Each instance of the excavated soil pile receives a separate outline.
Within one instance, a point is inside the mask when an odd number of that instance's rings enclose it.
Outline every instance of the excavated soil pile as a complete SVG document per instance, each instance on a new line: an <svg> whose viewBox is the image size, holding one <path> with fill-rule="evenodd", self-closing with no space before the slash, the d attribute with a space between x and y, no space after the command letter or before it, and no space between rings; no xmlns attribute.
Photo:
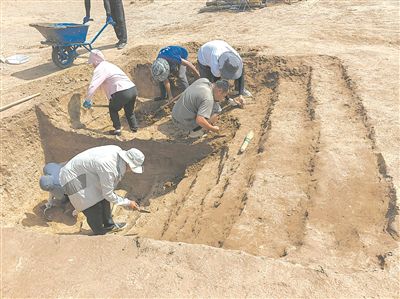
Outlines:
<svg viewBox="0 0 400 299"><path fill-rule="evenodd" d="M132 50L129 61L124 68L133 77L140 94L136 111L141 121L139 132L134 134L125 130L119 139L104 134L111 128L107 108L96 107L89 111L80 109L86 86L68 94L49 98L41 105L3 119L2 150L7 158L2 161L2 216L4 225L10 227L22 227L27 231L60 234L86 234L90 231L83 217L73 218L69 211L53 210L52 221L44 220L41 209L47 195L39 189L38 182L44 163L66 161L81 151L91 147L108 144L115 144L127 149L134 146L142 150L146 156L143 175L128 174L118 187L118 193L135 198L151 212L143 213L114 209L114 219L128 222L128 228L117 234L139 238L209 245L226 249L240 250L252 255L267 257L301 265L320 263L319 274L326 275L324 267L331 267L340 272L352 273L362 269L386 269L390 263L390 257L396 246L397 232L393 229L395 197L391 180L387 175L382 155L376 151L374 133L361 102L356 96L345 68L338 58L326 56L304 57L277 57L259 56L256 49L240 49L245 61L247 83L254 96L248 99L245 109L227 109L221 120L221 135L210 134L199 140L187 139L174 129L168 111L154 115L162 103L154 102L150 99L157 94L157 87L150 79L149 65L157 47L143 47ZM249 130L254 130L255 137L244 154L237 153L242 142ZM64 77L77 78L87 66L66 71ZM105 104L104 96L99 95L95 104Z"/></svg>

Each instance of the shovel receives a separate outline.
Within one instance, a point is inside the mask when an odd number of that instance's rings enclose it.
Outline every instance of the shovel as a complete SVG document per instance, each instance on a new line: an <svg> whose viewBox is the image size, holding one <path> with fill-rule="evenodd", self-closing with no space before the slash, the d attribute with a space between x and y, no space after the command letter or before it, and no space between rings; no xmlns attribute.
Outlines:
<svg viewBox="0 0 400 299"><path fill-rule="evenodd" d="M179 94L165 104L161 106L156 110L152 112L149 116L151 118L155 117L158 113L164 110L164 108L168 107L169 106L175 102L180 97L182 93L180 94Z"/></svg>
<svg viewBox="0 0 400 299"><path fill-rule="evenodd" d="M96 107L107 108L109 107L109 105L103 104L93 104L92 107Z"/></svg>

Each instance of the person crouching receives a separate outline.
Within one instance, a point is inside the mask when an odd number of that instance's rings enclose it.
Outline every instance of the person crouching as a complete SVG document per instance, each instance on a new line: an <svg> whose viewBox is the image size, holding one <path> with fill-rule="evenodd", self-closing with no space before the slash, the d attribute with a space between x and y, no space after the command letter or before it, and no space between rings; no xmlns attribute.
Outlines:
<svg viewBox="0 0 400 299"><path fill-rule="evenodd" d="M171 89L170 78L176 77L177 81L177 86L180 92L184 91L189 85L186 73L187 66L197 78L200 78L200 74L193 64L188 59L188 52L185 48L178 46L169 46L161 49L159 52L157 58L153 63L151 69L152 76L155 81L159 83L161 95L160 97L156 97L155 100L172 100L173 97Z"/></svg>
<svg viewBox="0 0 400 299"><path fill-rule="evenodd" d="M218 114L222 110L218 102L223 101L227 95L229 90L229 83L225 80L219 80L212 84L207 78L202 78L197 80L184 91L177 102L175 104L172 111L172 118L175 125L180 129L190 131L189 136L194 138L202 136L204 132L203 129L215 132L219 132L219 127L214 124L218 121Z"/></svg>
<svg viewBox="0 0 400 299"><path fill-rule="evenodd" d="M115 223L112 218L110 203L129 209L139 209L138 205L135 201L117 195L114 190L124 175L129 169L134 173L142 174L143 170L142 166L145 158L144 154L139 150L135 148L126 151L115 145L108 145L91 148L75 156L62 167L60 171L60 182L71 203L77 212L82 211L87 219L87 223L95 235L102 235L110 231L116 231L122 229L127 223Z"/></svg>

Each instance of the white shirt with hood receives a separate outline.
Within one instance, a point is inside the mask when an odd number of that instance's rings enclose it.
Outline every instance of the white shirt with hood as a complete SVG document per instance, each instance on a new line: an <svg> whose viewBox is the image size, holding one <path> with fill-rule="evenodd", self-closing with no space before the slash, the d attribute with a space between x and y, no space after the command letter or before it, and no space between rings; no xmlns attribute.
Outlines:
<svg viewBox="0 0 400 299"><path fill-rule="evenodd" d="M87 96L88 99L92 99L93 96L97 88L101 87L104 91L106 95L108 100L110 100L112 95L117 92L129 89L135 86L135 85L123 71L117 66L105 60L105 58L101 51L94 49L90 54L89 58L89 62L95 67L92 79L88 89Z"/></svg>
<svg viewBox="0 0 400 299"><path fill-rule="evenodd" d="M119 147L114 145L107 145L89 149L73 157L65 166L61 168L60 175L60 182L69 197L71 203L78 212L82 211L105 199L116 205L126 206L130 206L130 200L126 198L121 197L114 193L114 190L126 172L127 163L117 154L124 151Z"/></svg>

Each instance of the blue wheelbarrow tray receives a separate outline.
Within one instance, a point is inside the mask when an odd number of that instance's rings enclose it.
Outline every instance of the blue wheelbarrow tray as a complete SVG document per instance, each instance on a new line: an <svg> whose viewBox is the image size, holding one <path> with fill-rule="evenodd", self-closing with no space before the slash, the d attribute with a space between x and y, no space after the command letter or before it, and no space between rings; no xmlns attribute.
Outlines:
<svg viewBox="0 0 400 299"><path fill-rule="evenodd" d="M46 40L45 43L56 45L75 44L85 43L87 35L88 29L88 25L84 24L68 23L37 23L35 24L30 24L29 26L36 28L43 36Z"/></svg>
<svg viewBox="0 0 400 299"><path fill-rule="evenodd" d="M114 25L114 21L106 21L106 22L103 26L90 41L86 41L87 34L89 25L85 24L67 23L40 23L30 24L30 26L35 28L44 36L46 40L41 42L43 44L52 45L52 60L59 68L66 68L72 65L73 61L78 55L76 50L80 47L84 47L88 51L92 51L92 45L109 24Z"/></svg>

